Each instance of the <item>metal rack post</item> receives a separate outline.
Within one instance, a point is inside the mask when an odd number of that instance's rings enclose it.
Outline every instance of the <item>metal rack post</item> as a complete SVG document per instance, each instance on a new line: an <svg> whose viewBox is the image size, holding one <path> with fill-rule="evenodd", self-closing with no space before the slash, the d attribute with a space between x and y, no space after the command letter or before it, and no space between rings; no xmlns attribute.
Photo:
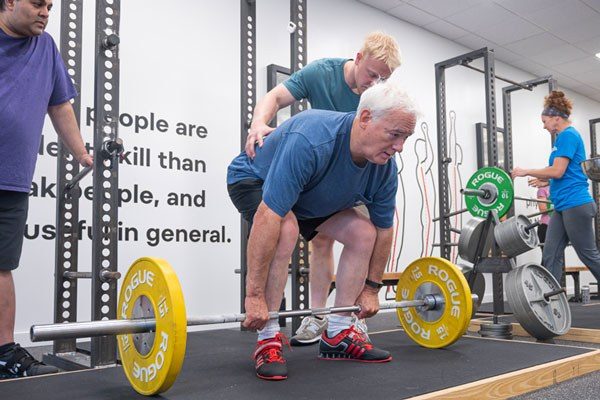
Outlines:
<svg viewBox="0 0 600 400"><path fill-rule="evenodd" d="M307 55L307 24L306 20L307 14L307 0L290 0L290 26L293 28L290 36L290 70L293 73L303 68L306 63ZM291 291L292 309L309 309L309 277L300 273L301 268L309 268L309 249L308 242L300 237L292 255L291 271L292 293ZM292 116L308 108L306 99L305 99L299 102L295 102L291 107L291 114ZM300 325L301 319L297 317L292 319L292 331L296 331Z"/></svg>

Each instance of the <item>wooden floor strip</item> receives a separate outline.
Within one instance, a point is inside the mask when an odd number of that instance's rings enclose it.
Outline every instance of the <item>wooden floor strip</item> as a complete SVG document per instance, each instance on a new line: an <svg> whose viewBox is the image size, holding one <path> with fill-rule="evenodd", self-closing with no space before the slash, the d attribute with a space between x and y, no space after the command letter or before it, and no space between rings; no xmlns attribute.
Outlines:
<svg viewBox="0 0 600 400"><path fill-rule="evenodd" d="M596 371L600 369L600 350L595 350L588 353L575 356L520 370L462 385L422 395L410 398L413 400L419 400L442 399L446 400L457 399L471 399L475 400L490 399L503 399L530 392L571 379Z"/></svg>

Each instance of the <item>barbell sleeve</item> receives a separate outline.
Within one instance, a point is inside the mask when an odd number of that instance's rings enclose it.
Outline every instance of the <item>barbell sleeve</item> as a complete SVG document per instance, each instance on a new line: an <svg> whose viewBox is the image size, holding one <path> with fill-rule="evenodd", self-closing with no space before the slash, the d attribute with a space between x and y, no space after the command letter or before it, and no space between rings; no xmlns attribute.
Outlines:
<svg viewBox="0 0 600 400"><path fill-rule="evenodd" d="M527 218L532 218L540 215L547 214L555 210L553 209L549 209L549 210L537 212L532 214L526 215Z"/></svg>
<svg viewBox="0 0 600 400"><path fill-rule="evenodd" d="M461 194L465 195L466 196L477 196L486 199L490 198L491 194L490 191L483 189L470 189L466 188L468 189L462 189L460 190Z"/></svg>
<svg viewBox="0 0 600 400"><path fill-rule="evenodd" d="M30 328L30 337L33 342L89 337L149 332L156 329L156 319L132 319L130 320L105 320L81 322L35 325ZM360 311L359 305L313 309L280 311L269 312L269 319L288 318L294 317ZM434 295L426 295L424 299L381 303L379 309L392 309L425 306L428 310L443 305L444 300ZM241 322L245 321L245 314L222 314L218 315L211 315L188 317L187 322L188 326L206 325L228 323ZM477 301L478 295L472 294L473 301Z"/></svg>
<svg viewBox="0 0 600 400"><path fill-rule="evenodd" d="M566 289L565 288L561 288L544 294L543 296L546 301L549 301L550 297L561 294L562 293L566 293Z"/></svg>
<svg viewBox="0 0 600 400"><path fill-rule="evenodd" d="M449 214L444 215L444 218L448 218L456 215L461 214L469 210L466 208L464 208L453 212L447 213ZM436 222L440 220L441 218L442 217L437 217L433 219L432 218L432 222Z"/></svg>
<svg viewBox="0 0 600 400"><path fill-rule="evenodd" d="M524 228L524 229L528 234L530 230L540 225L540 221L539 220L535 222L525 227Z"/></svg>
<svg viewBox="0 0 600 400"><path fill-rule="evenodd" d="M111 335L130 333L140 333L152 331L156 328L156 322L154 319L137 319L133 320L107 320L57 324L35 325L30 328L30 335L32 342L65 339Z"/></svg>
<svg viewBox="0 0 600 400"><path fill-rule="evenodd" d="M514 196L513 199L517 200L534 202L540 203L551 204L553 203L550 201L537 199L535 198L530 198L518 196Z"/></svg>

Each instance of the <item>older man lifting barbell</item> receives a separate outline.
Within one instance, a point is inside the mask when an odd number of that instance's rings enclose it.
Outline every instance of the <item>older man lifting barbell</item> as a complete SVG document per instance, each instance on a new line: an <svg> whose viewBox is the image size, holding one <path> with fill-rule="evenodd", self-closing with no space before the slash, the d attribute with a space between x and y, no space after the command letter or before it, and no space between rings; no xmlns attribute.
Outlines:
<svg viewBox="0 0 600 400"><path fill-rule="evenodd" d="M282 355L282 338L277 321L268 319L268 313L279 308L288 274L287 266L300 232L307 241L320 232L344 244L338 267L335 305L360 304L359 318L372 317L378 310L378 294L385 265L390 254L397 183L397 169L393 156L402 150L404 142L414 131L417 111L411 99L400 88L396 75L392 74L389 80L378 84L363 93L357 112L341 113L319 110L306 111L287 121L266 139L263 146L257 149L253 161L243 152L229 165L227 181L230 197L241 214L252 226L248 243L248 265L245 327L258 330L258 341L255 352L256 374L263 379L278 380L287 378L286 362ZM341 313L330 316L328 330L321 337L319 358L353 360L365 362L384 362L392 360L389 352L373 347L368 338L351 327L351 313ZM369 218L352 208L364 203L369 211Z"/></svg>

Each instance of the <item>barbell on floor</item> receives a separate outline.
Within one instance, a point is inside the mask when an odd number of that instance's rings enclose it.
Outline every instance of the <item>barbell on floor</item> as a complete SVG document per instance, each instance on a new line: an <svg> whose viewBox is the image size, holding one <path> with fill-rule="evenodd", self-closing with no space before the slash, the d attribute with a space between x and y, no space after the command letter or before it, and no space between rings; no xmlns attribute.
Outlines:
<svg viewBox="0 0 600 400"><path fill-rule="evenodd" d="M173 268L165 260L145 257L134 262L123 280L117 307L118 320L109 320L41 325L32 326L30 332L32 341L38 341L95 336L118 335L118 348L124 371L133 389L144 395L152 395L166 391L172 386L182 367L187 339L187 326L242 322L245 314L228 314L194 317L187 317L181 287ZM419 345L430 348L439 348L449 346L461 337L467 330L477 297L471 294L468 283L462 273L455 265L444 259L436 257L426 257L415 260L407 267L398 281L396 301L380 304L381 309L394 309L407 335ZM318 309L294 310L270 313L269 318L291 317L360 311L359 305Z"/></svg>
<svg viewBox="0 0 600 400"><path fill-rule="evenodd" d="M76 338L139 333L148 332L156 330L156 319L144 319L125 319L92 321L57 324L37 325L32 326L30 330L30 337L33 342ZM269 312L269 319L289 318L298 317L327 315L335 313L360 312L361 306L345 306L296 310L277 311ZM428 294L419 300L379 303L379 309L394 309L412 307L423 307L424 311L439 309L444 305L444 300L441 296ZM222 314L187 317L186 326L196 326L242 322L247 318L244 313L238 314Z"/></svg>

